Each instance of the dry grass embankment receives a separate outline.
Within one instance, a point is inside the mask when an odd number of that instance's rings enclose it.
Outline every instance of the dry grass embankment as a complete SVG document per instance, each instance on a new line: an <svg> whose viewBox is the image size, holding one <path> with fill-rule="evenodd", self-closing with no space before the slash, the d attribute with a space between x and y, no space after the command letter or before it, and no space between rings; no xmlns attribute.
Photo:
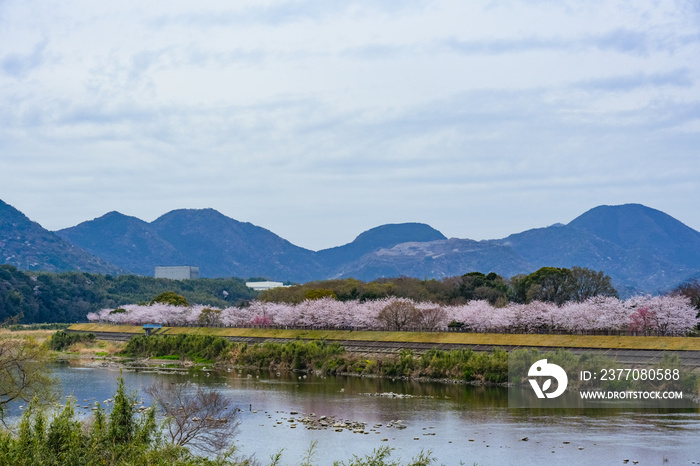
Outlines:
<svg viewBox="0 0 700 466"><path fill-rule="evenodd" d="M60 359L75 357L100 357L113 356L122 350L127 342L113 341L106 341L97 339L91 343L83 342L75 343L63 351L55 353L55 356ZM24 340L31 339L37 343L41 344L49 340L56 330L10 330L3 327L0 331L0 340Z"/></svg>
<svg viewBox="0 0 700 466"><path fill-rule="evenodd" d="M0 340L5 339L11 339L16 340L29 338L33 338L36 342L41 343L47 340L57 330L28 330L12 331L8 329L4 328L0 328Z"/></svg>
<svg viewBox="0 0 700 466"><path fill-rule="evenodd" d="M481 333L434 332L391 332L369 331L316 330L192 327L164 327L159 333L164 332L169 335L180 334L207 335L229 337L279 338L313 340L324 339L329 340L374 341L420 343L436 343L507 346L540 347L635 349L662 350L687 350L700 351L700 338L670 337L567 335L503 334ZM68 329L87 332L95 332L99 340L98 332L110 332L144 334L142 326L98 324L74 324Z"/></svg>
<svg viewBox="0 0 700 466"><path fill-rule="evenodd" d="M108 341L96 339L94 343L77 342L73 344L65 350L65 353L79 356L80 357L101 357L114 356L125 348L126 342L116 341Z"/></svg>

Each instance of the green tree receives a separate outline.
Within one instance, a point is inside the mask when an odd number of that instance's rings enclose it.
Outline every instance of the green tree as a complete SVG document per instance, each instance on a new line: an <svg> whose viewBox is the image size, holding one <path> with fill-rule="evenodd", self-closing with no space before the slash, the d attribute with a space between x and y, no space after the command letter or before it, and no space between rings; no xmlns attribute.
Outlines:
<svg viewBox="0 0 700 466"><path fill-rule="evenodd" d="M519 277L515 283L516 301L524 303L528 303L532 301L536 301L553 302L557 304L561 304L568 300L569 296L567 285L569 279L570 271L565 268L543 267L521 279Z"/></svg>
<svg viewBox="0 0 700 466"><path fill-rule="evenodd" d="M60 351L71 346L73 343L84 342L92 343L95 339L95 333L68 333L62 330L52 335L49 341L49 348L55 351Z"/></svg>
<svg viewBox="0 0 700 466"><path fill-rule="evenodd" d="M54 414L49 424L35 399L23 415L18 435L14 436L8 431L0 431L0 464L56 466L71 465L78 466L99 464L116 466L126 464L174 465L199 464L185 449L165 446L158 436L154 409L149 409L138 418L128 403L136 398L126 394L123 381L120 376L115 401L115 408L107 420L99 405L92 424L82 423L76 417L73 400L69 400L63 410Z"/></svg>
<svg viewBox="0 0 700 466"><path fill-rule="evenodd" d="M611 284L611 278L601 271L597 272L587 268L576 267L566 268L543 267L526 276L517 276L510 279L515 295L513 300L524 303L528 303L535 300L555 303L559 305L571 300L580 302L595 296L618 296L617 292Z"/></svg>
<svg viewBox="0 0 700 466"><path fill-rule="evenodd" d="M480 272L471 272L462 276L458 289L458 295L468 300L487 300L490 304L504 306L508 301L508 286L502 276L492 272L487 275Z"/></svg>
<svg viewBox="0 0 700 466"><path fill-rule="evenodd" d="M197 319L199 324L203 326L208 326L208 327L220 325L221 322L220 315L222 311L208 308L204 308L201 312Z"/></svg>
<svg viewBox="0 0 700 466"><path fill-rule="evenodd" d="M618 293L611 283L611 277L605 274L601 271L595 271L591 269L573 266L570 270L567 286L570 300L581 302L595 296L607 296L618 297Z"/></svg>
<svg viewBox="0 0 700 466"><path fill-rule="evenodd" d="M81 457L81 451L82 435L80 423L75 417L75 413L73 401L69 400L63 410L53 418L45 435L47 454L42 455L46 459L53 458L62 464L79 464ZM34 429L37 437L43 437L42 433L38 427Z"/></svg>
<svg viewBox="0 0 700 466"><path fill-rule="evenodd" d="M136 401L135 395L127 393L125 387L123 378L119 377L117 391L114 400L114 404L107 428L108 428L107 438L113 443L120 444L131 442L135 437L137 425L133 417L132 407Z"/></svg>
<svg viewBox="0 0 700 466"><path fill-rule="evenodd" d="M190 305L186 298L174 292L170 291L167 291L160 294L151 300L150 304L158 303L167 304L175 306L188 306Z"/></svg>
<svg viewBox="0 0 700 466"><path fill-rule="evenodd" d="M305 291L304 296L306 300L315 300L324 298L329 297L333 299L337 299L336 293L330 289L312 289Z"/></svg>

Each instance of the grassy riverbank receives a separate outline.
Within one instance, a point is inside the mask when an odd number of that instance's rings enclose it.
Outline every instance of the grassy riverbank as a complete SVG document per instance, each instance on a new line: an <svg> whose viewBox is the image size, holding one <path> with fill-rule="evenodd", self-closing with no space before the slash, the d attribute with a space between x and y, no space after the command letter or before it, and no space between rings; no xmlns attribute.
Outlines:
<svg viewBox="0 0 700 466"><path fill-rule="evenodd" d="M135 336L126 345L123 355L133 358L151 358L215 364L222 368L232 366L274 371L303 371L329 375L354 375L380 377L439 380L484 385L518 383L534 362L543 359L566 368L572 387L577 387L578 374L582 371L592 372L602 367L610 369L620 367L615 360L599 355L577 354L564 350L542 352L535 349L517 349L510 352L498 349L488 352L477 352L467 349L445 351L432 348L417 356L411 350L402 350L397 354L383 355L368 359L364 356L347 352L340 344L323 340L311 341L295 340L283 343L270 342L251 345L233 342L220 337L196 335L160 336ZM681 360L677 355L665 355L654 369L673 371L675 369L681 377L675 386L695 397L698 393L698 375L682 370ZM602 384L604 389L641 387L645 384L631 381L627 384L612 380ZM509 379L509 368L512 375Z"/></svg>
<svg viewBox="0 0 700 466"><path fill-rule="evenodd" d="M480 345L538 347L631 349L648 350L685 350L700 351L700 338L679 337L591 335L508 334L441 332L393 332L371 331L317 330L197 327L164 327L159 333L170 335L186 334L231 337L280 338L291 339L339 341L359 341L433 343L438 344L442 343ZM137 334L144 334L142 326L114 325L89 323L72 325L69 329L79 331L96 333L99 339L99 332L111 332Z"/></svg>
<svg viewBox="0 0 700 466"><path fill-rule="evenodd" d="M466 350L454 350L450 351L430 350L418 356L409 350L403 350L398 353L370 359L355 353L348 353L339 344L322 340L310 341L296 340L284 343L265 343L252 345L231 342L221 337L195 335L137 336L128 341L122 355L133 358L177 359L182 362L207 363L222 366L234 366L276 371L313 371L328 375L348 374L368 376L444 379L477 383L506 383L508 354L500 349L489 353Z"/></svg>

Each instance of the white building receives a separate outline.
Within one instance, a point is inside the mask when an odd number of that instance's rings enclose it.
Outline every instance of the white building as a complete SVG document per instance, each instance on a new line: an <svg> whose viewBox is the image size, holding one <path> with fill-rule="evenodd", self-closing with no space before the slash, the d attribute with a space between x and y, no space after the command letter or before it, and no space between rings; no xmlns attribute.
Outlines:
<svg viewBox="0 0 700 466"><path fill-rule="evenodd" d="M199 268L190 266L157 266L155 269L155 278L165 278L178 280L197 279L199 278Z"/></svg>
<svg viewBox="0 0 700 466"><path fill-rule="evenodd" d="M284 284L281 282L263 281L258 282L246 282L246 286L255 290L256 291L261 291L274 288L280 287L284 287Z"/></svg>

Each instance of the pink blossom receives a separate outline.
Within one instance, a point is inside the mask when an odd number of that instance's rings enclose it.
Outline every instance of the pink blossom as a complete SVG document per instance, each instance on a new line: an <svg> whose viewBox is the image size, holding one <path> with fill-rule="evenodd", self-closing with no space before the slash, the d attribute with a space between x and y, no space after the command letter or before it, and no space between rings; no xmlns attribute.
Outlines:
<svg viewBox="0 0 700 466"><path fill-rule="evenodd" d="M526 304L511 303L499 309L482 300L474 300L464 304L447 306L392 297L368 301L338 301L328 297L295 304L254 301L245 307L229 307L223 310L209 306L195 305L185 307L156 303L152 305L124 305L121 310L105 309L87 315L90 321L137 325L148 323L157 323L168 326L199 325L201 312L207 308L219 311L216 325L231 326L268 325L286 327L320 327L377 330L383 325L377 318L382 309L395 301L409 301L420 311L426 313L426 321L434 329L446 328L452 320L463 323L463 329L476 332L522 332L527 333L550 332L585 333L597 332L614 333L627 330L664 335L683 335L698 324L697 311L684 296L637 296L624 301L611 297L594 297L582 302L568 302L561 306L537 301Z"/></svg>

